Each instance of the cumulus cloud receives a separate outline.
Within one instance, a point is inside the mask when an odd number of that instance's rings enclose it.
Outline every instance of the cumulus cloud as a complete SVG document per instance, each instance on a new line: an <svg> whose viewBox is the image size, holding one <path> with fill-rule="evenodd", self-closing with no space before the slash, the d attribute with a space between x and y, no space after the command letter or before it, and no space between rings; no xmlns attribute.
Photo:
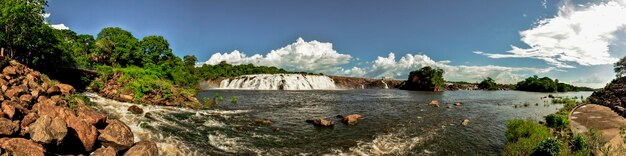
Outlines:
<svg viewBox="0 0 626 156"><path fill-rule="evenodd" d="M423 54L407 54L396 61L395 54L390 52L387 57L378 57L371 66L364 71L366 77L390 77L398 79L406 79L409 72L428 66L444 69L445 73L444 76L447 80L460 81L468 81L472 82L481 80L487 77L492 77L499 83L513 83L522 79L531 74L546 73L554 70L554 68L537 68L515 67L508 67L491 65L483 66L450 65L451 61L446 60L440 61L436 61Z"/></svg>
<svg viewBox="0 0 626 156"><path fill-rule="evenodd" d="M539 20L533 28L519 32L521 36L521 41L528 45L528 48L522 48L512 45L510 50L503 54L498 54L479 52L474 53L485 55L491 58L529 58L540 59L559 68L575 68L569 63L574 63L585 66L596 65L611 64L618 60L610 55L610 46L622 42L626 42L626 39L618 37L620 31L623 33L626 27L626 0L610 0L592 4L575 6L566 1L559 9L558 13L553 17Z"/></svg>
<svg viewBox="0 0 626 156"><path fill-rule="evenodd" d="M233 64L245 64L250 63L258 65L273 66L285 69L291 71L295 71L331 73L335 73L339 71L344 71L341 66L347 64L352 57L346 54L342 54L334 50L332 43L324 43L316 41L305 42L302 38L298 38L296 42L281 48L272 51L263 56L258 54L248 57L243 53L236 50L230 53L217 53L211 56L205 63L213 65L223 61ZM349 73L353 71L345 71Z"/></svg>
<svg viewBox="0 0 626 156"><path fill-rule="evenodd" d="M300 38L294 43L272 51L264 55L257 54L249 56L242 52L236 50L229 53L214 53L204 64L216 65L223 61L233 64L250 64L269 66L273 66L285 69L289 71L300 71L316 73L323 73L329 75L378 78L386 77L398 79L406 79L409 72L428 66L445 69L445 73L444 77L448 80L459 81L478 81L490 76L500 83L514 83L532 74L551 72L555 68L537 68L507 67L491 65L483 66L450 65L451 61L446 60L436 61L424 54L407 54L397 59L395 53L389 53L386 57L380 56L375 60L355 63L361 67L343 68L351 62L353 57L347 54L343 54L334 50L331 43L324 43L317 41L311 41L307 42Z"/></svg>

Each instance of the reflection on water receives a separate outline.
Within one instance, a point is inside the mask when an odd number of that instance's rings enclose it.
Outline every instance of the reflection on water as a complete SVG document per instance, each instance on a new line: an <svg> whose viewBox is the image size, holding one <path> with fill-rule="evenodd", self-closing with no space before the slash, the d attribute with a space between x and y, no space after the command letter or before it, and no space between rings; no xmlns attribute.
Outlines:
<svg viewBox="0 0 626 156"><path fill-rule="evenodd" d="M127 123L135 124L132 129L145 133L151 133L144 139L159 139L171 143L160 146L181 146L182 150L169 152L188 155L239 155L243 154L262 155L289 155L300 154L323 155L448 155L489 154L500 153L504 145L505 120L516 118L525 118L539 120L544 116L554 112L563 105L550 105L549 99L540 99L548 93L537 93L513 91L448 91L440 93L396 90L351 90L329 91L267 91L213 90L199 93L198 98L208 97L218 93L227 99L231 96L238 96L238 103L234 104L225 101L218 105L215 110L206 110L198 111L180 108L175 109L156 106L142 106L146 112L144 116L131 115L125 111L128 105L105 100L95 101L110 112L126 118ZM334 115L359 113L366 118L354 126L338 124L331 128L314 127L305 122L305 119L327 117L339 122ZM589 96L591 91L553 94L559 96ZM259 126L253 123L254 119L268 119L274 122L269 126ZM435 108L426 106L432 100L439 100L441 107ZM469 119L471 123L467 126L459 125L463 119ZM456 102L463 102L461 107L452 106ZM280 132L275 132L275 128L280 128Z"/></svg>

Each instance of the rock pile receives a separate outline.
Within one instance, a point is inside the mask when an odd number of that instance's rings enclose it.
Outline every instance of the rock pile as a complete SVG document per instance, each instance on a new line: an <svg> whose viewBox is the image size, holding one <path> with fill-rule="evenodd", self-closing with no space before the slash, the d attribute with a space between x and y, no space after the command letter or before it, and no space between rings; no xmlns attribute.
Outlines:
<svg viewBox="0 0 626 156"><path fill-rule="evenodd" d="M152 142L135 144L133 135L129 127L120 121L112 119L107 119L107 116L91 108L82 100L74 95L75 90L71 85L63 84L52 81L46 76L15 61L10 61L8 65L2 69L0 76L0 99L1 103L0 122L0 146L2 154L17 155L87 155L94 151L103 151L104 155L124 154L125 155L158 153L156 145Z"/></svg>
<svg viewBox="0 0 626 156"><path fill-rule="evenodd" d="M588 98L590 103L598 104L606 106L612 109L620 115L626 117L626 112L624 108L626 108L626 77L622 77L614 80L605 87L603 89L593 92L591 96Z"/></svg>

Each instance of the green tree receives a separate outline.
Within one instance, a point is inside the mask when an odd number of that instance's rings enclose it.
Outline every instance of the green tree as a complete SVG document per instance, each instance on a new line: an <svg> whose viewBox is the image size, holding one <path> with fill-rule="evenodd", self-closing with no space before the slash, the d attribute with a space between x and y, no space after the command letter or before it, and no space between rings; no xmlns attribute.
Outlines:
<svg viewBox="0 0 626 156"><path fill-rule="evenodd" d="M478 87L481 89L490 90L495 90L497 89L497 85L494 80L490 77L488 77L485 79L480 83L479 83Z"/></svg>
<svg viewBox="0 0 626 156"><path fill-rule="evenodd" d="M140 48L143 53L143 64L151 63L156 64L158 64L166 60L172 59L174 56L167 40L161 36L146 36L141 40L139 44Z"/></svg>
<svg viewBox="0 0 626 156"><path fill-rule="evenodd" d="M406 82L405 86L402 87L402 89L413 90L438 91L441 91L444 86L445 81L443 77L444 71L441 69L437 68L433 68L429 66L427 66L412 72L410 72L408 81Z"/></svg>
<svg viewBox="0 0 626 156"><path fill-rule="evenodd" d="M192 55L187 55L183 57L184 62L185 66L192 68L194 67L197 61L197 60L196 56Z"/></svg>
<svg viewBox="0 0 626 156"><path fill-rule="evenodd" d="M35 40L41 36L40 32L45 29L44 18L40 15L45 14L45 6L47 6L47 1L43 0L2 0L0 3L0 25L3 29L0 33L0 47L7 49L5 51L10 58L16 57L16 52L22 53L22 54L31 52L39 43Z"/></svg>
<svg viewBox="0 0 626 156"><path fill-rule="evenodd" d="M617 62L614 65L614 70L616 74L616 77L619 78L624 77L622 76L626 75L626 57L622 58Z"/></svg>
<svg viewBox="0 0 626 156"><path fill-rule="evenodd" d="M143 58L143 53L139 47L139 41L129 32L118 27L113 28L109 27L101 30L96 39L96 44L98 47L98 60L102 63L109 65L118 66L138 65L138 66L142 65Z"/></svg>

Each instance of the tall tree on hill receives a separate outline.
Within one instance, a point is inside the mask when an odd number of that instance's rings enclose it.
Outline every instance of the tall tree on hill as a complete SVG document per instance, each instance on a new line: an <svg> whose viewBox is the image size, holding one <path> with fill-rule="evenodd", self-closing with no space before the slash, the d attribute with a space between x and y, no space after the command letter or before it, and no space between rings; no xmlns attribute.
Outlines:
<svg viewBox="0 0 626 156"><path fill-rule="evenodd" d="M143 53L139 47L139 41L129 32L118 27L109 27L101 30L96 39L96 44L99 48L99 54L101 63L109 65L126 67L124 66L134 65L141 66L143 62Z"/></svg>
<svg viewBox="0 0 626 156"><path fill-rule="evenodd" d="M168 42L164 37L160 36L145 36L139 43L140 48L143 53L143 64L151 63L156 64L158 64L162 62L173 58L174 56Z"/></svg>

